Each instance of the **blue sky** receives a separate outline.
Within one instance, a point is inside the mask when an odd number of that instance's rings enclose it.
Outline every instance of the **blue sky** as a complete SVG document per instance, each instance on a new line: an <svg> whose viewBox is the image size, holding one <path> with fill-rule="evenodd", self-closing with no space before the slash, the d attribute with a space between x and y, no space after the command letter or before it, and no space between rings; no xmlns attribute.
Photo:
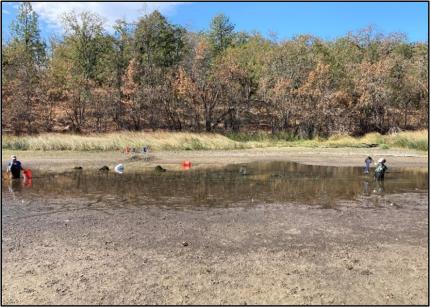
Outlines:
<svg viewBox="0 0 430 307"><path fill-rule="evenodd" d="M386 34L392 32L405 32L409 41L428 41L428 3L409 2L307 2L261 3L245 2L200 2L177 3L167 2L126 2L120 3L94 2L90 3L78 2L39 2L33 3L33 7L40 16L40 25L43 37L46 38L53 33L61 36L61 24L58 16L69 10L89 10L97 13L105 18L107 29L118 18L124 17L129 21L133 21L144 14L157 9L173 23L181 25L192 31L207 30L212 17L221 12L228 16L238 31L257 31L267 36L272 32L277 34L279 40L290 38L298 34L312 34L325 39L331 39L344 35L350 31L355 31L370 25L374 26L376 30ZM11 20L16 16L17 8L17 3L8 3L2 2L2 29L3 39L8 39Z"/></svg>

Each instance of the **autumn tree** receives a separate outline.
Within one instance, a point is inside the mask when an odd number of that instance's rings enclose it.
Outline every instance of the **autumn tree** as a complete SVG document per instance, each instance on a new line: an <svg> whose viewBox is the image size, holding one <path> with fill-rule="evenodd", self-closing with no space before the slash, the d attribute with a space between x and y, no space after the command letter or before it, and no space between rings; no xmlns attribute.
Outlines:
<svg viewBox="0 0 430 307"><path fill-rule="evenodd" d="M123 85L121 89L124 95L125 100L124 101L128 116L131 120L132 125L127 126L129 129L140 130L142 126L142 113L144 106L140 91L138 81L137 83L138 75L138 65L136 59L132 59L129 64L123 79L122 83Z"/></svg>
<svg viewBox="0 0 430 307"><path fill-rule="evenodd" d="M2 91L4 98L2 106L2 112L6 114L4 124L9 123L15 133L19 134L25 130L28 133L33 133L36 129L35 121L38 119L38 114L35 112L40 101L38 84L43 73L43 67L46 62L46 47L40 37L40 32L38 22L38 16L32 9L31 3L27 2L22 2L19 7L17 18L12 24L11 29L11 42L3 49L2 70L2 78L3 82Z"/></svg>
<svg viewBox="0 0 430 307"><path fill-rule="evenodd" d="M324 136L328 136L336 123L339 119L336 110L337 106L336 104L337 100L333 99L335 89L333 86L333 78L330 69L330 65L318 62L314 70L311 71L305 81L298 90L298 95L302 101L302 106L301 110L302 116L301 123L308 138L311 138L317 135Z"/></svg>
<svg viewBox="0 0 430 307"><path fill-rule="evenodd" d="M259 81L262 76L263 64L268 52L270 52L271 44L268 40L257 34L252 36L248 36L240 44L236 44L227 48L217 63L223 71L229 71L229 79L231 83L228 101L232 109L225 121L225 129L238 132L243 122L250 124L258 122L255 118L256 112L260 117L261 109L261 104L257 95Z"/></svg>
<svg viewBox="0 0 430 307"><path fill-rule="evenodd" d="M311 36L298 36L292 40L283 42L276 46L268 53L263 66L262 78L260 79L259 94L262 99L267 102L268 110L272 115L270 121L272 131L295 129L294 133L298 133L296 124L302 123L301 116L302 102L299 98L298 94L298 90L305 81L315 65L315 56L313 48L313 44L317 39ZM309 130L307 127L302 128Z"/></svg>
<svg viewBox="0 0 430 307"><path fill-rule="evenodd" d="M382 60L374 63L364 61L357 66L354 72L355 76L355 92L358 97L357 103L355 105L353 111L355 111L356 117L359 121L359 130L367 132L372 131L385 132L386 128L386 110L390 97L390 90L388 82L389 74L389 60Z"/></svg>
<svg viewBox="0 0 430 307"><path fill-rule="evenodd" d="M152 128L155 129L162 126L159 116L165 112L166 92L173 93L172 85L168 77L176 69L184 54L184 36L185 30L181 27L169 23L158 11L154 12L139 19L134 35L133 65L138 75L134 80L137 85L138 99L143 101L136 102L139 106L138 110L145 114L140 114L141 120L145 118L145 123ZM139 124L144 124L140 120Z"/></svg>
<svg viewBox="0 0 430 307"><path fill-rule="evenodd" d="M93 100L91 88L98 82L101 67L100 62L103 57L105 39L102 19L98 16L88 12L84 12L77 14L72 12L63 16L63 21L66 32L61 52L58 53L64 66L66 74L65 78L67 86L66 90L68 97L65 111L72 125L74 131L79 132L82 130L87 122L87 114Z"/></svg>
<svg viewBox="0 0 430 307"><path fill-rule="evenodd" d="M419 129L428 127L428 42L411 42L401 33L382 34L370 27L327 41L311 35L299 35L290 39L280 40L274 35L265 37L258 33L236 32L233 23L222 13L211 19L209 30L196 33L171 23L158 11L142 16L134 24L119 20L108 31L100 17L91 13L68 13L63 16L64 35L49 40L49 49L40 37L37 14L31 9L31 3L25 2L20 4L19 14L11 27L11 40L2 42L2 128L15 134L51 131L100 132L115 130L159 129L216 132L230 132L268 130L289 137L327 137L340 132L358 136L373 131L387 133L401 129Z"/></svg>
<svg viewBox="0 0 430 307"><path fill-rule="evenodd" d="M113 45L113 53L110 57L112 65L112 75L113 101L112 116L113 120L116 124L118 129L125 128L125 110L123 102L125 98L125 96L122 90L124 77L128 67L132 55L133 49L132 43L133 44L131 29L129 24L123 20L117 20L114 26Z"/></svg>
<svg viewBox="0 0 430 307"><path fill-rule="evenodd" d="M206 37L200 37L199 41L194 50L194 58L191 66L186 72L183 68L180 73L180 78L178 84L178 92L181 98L191 106L195 115L196 125L200 130L200 122L202 118L204 122L205 131L209 132L213 131L226 119L228 115L234 112L237 107L237 103L242 104L245 95L243 87L241 83L245 82L245 74L238 65L225 60L219 59L216 65L212 65L212 54Z"/></svg>

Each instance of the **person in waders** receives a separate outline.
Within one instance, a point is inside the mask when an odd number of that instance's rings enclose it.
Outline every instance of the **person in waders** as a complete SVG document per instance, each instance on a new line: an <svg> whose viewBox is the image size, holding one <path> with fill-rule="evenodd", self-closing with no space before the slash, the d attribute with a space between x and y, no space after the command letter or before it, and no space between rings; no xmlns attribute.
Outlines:
<svg viewBox="0 0 430 307"><path fill-rule="evenodd" d="M370 170L370 166L373 160L369 155L365 160L364 163L365 161L364 172L366 174L368 174Z"/></svg>
<svg viewBox="0 0 430 307"><path fill-rule="evenodd" d="M8 164L7 173L11 172L13 180L14 179L19 179L21 174L21 170L25 170L22 167L21 162L17 160L16 156L14 155L11 156L11 160Z"/></svg>
<svg viewBox="0 0 430 307"><path fill-rule="evenodd" d="M380 181L384 180L384 176L386 171L388 168L385 164L386 161L385 158L382 158L378 160L378 163L375 169L375 173L374 175L376 180Z"/></svg>

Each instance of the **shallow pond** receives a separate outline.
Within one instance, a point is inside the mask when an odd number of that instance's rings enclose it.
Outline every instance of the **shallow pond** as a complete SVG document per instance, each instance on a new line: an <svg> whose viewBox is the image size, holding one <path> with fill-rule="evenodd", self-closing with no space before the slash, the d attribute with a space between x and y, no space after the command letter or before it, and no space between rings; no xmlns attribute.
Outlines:
<svg viewBox="0 0 430 307"><path fill-rule="evenodd" d="M48 200L43 208L37 209L43 211L56 210L60 206L66 210L87 208L97 210L121 208L134 208L144 206L154 206L177 209L184 208L202 209L210 207L249 206L257 204L300 202L325 208L334 208L342 201L366 197L376 197L394 193L423 192L428 191L428 172L423 170L391 169L386 174L384 182L376 182L371 175L365 175L361 167L334 167L306 165L290 162L256 162L258 163L231 165L224 168L208 169L192 169L185 171L169 171L162 173L151 171L140 173L127 172L123 174L104 172L73 171L61 174L45 174L35 171L31 185L20 180L2 181L3 200L18 199L23 203L29 204L36 200ZM17 210L3 206L5 212ZM25 211L32 206L19 209Z"/></svg>

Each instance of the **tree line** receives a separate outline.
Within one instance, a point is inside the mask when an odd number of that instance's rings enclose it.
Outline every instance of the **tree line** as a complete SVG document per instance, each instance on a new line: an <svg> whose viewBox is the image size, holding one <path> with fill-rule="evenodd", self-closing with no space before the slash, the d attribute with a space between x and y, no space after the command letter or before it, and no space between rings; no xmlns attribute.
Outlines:
<svg viewBox="0 0 430 307"><path fill-rule="evenodd" d="M157 11L143 16L133 24L119 19L111 30L107 30L101 17L90 12L70 13L63 15L64 35L60 38L51 37L48 43L41 39L37 15L28 2L22 2L15 21L11 24L11 39L2 43L2 130L7 133L24 134L58 131L70 131L80 133L125 130L159 130L210 132L235 132L265 130L273 132L284 132L303 137L327 136L338 133L358 135L374 131L384 133L398 129L428 128L428 43L408 42L404 34L394 33L386 35L376 32L371 27L331 40L324 40L311 35L300 35L288 40L279 41L275 38L266 38L258 33L238 32L226 15L220 14L211 19L209 31L195 33L173 24Z"/></svg>

